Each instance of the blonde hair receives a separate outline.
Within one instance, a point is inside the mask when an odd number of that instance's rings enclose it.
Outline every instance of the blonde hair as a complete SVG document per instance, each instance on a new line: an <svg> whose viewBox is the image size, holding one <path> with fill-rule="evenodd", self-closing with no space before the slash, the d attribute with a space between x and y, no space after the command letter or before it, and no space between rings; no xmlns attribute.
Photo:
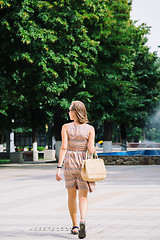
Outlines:
<svg viewBox="0 0 160 240"><path fill-rule="evenodd" d="M75 110L76 115L78 119L79 123L86 123L90 122L88 120L86 108L83 102L79 101L74 101L70 104L72 105L71 110Z"/></svg>

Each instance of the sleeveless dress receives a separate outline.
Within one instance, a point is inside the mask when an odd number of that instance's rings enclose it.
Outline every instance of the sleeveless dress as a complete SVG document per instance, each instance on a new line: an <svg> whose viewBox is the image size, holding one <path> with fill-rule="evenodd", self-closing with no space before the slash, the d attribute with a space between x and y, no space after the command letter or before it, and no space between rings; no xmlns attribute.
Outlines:
<svg viewBox="0 0 160 240"><path fill-rule="evenodd" d="M81 174L82 161L86 158L86 152L88 148L88 142L90 126L89 124L80 124L70 123L69 122L67 131L68 139L68 145L64 160L64 169L65 187L68 189L75 187L78 189L87 190L85 191L93 192L95 189L95 182L87 182L82 179Z"/></svg>

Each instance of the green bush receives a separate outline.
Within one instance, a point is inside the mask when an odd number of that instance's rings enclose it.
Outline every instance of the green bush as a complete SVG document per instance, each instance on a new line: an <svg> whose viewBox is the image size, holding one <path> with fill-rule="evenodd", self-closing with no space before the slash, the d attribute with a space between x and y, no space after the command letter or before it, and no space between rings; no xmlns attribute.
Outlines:
<svg viewBox="0 0 160 240"><path fill-rule="evenodd" d="M6 164L10 163L10 159L0 159L0 164Z"/></svg>
<svg viewBox="0 0 160 240"><path fill-rule="evenodd" d="M40 151L44 151L45 147L39 147L41 146L37 147L37 150Z"/></svg>

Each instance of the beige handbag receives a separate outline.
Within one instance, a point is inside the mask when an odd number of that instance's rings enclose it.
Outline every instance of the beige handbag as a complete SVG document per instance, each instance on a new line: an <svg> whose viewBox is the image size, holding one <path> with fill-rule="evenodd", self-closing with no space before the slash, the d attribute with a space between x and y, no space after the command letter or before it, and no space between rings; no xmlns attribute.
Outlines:
<svg viewBox="0 0 160 240"><path fill-rule="evenodd" d="M92 182L104 180L106 177L106 170L103 159L99 159L97 155L97 153L95 153L96 159L93 159L93 155L92 154L92 158L88 158L88 153L85 160L83 160L81 172L81 176L84 181Z"/></svg>

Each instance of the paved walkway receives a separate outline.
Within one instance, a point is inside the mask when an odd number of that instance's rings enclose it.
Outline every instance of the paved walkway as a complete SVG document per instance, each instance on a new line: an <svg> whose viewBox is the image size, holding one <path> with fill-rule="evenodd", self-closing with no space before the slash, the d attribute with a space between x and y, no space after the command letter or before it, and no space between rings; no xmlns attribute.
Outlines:
<svg viewBox="0 0 160 240"><path fill-rule="evenodd" d="M67 193L64 187L64 181L58 183L55 179L56 165L49 163L47 164L24 164L0 165L0 239L13 240L26 240L30 239L35 240L46 240L55 239L59 240L70 239L77 239L77 236L70 235L71 222L67 208ZM87 235L86 239L123 240L160 240L160 166L153 166L107 166L108 175L106 180L98 183L96 192L89 194L89 206L87 218Z"/></svg>

